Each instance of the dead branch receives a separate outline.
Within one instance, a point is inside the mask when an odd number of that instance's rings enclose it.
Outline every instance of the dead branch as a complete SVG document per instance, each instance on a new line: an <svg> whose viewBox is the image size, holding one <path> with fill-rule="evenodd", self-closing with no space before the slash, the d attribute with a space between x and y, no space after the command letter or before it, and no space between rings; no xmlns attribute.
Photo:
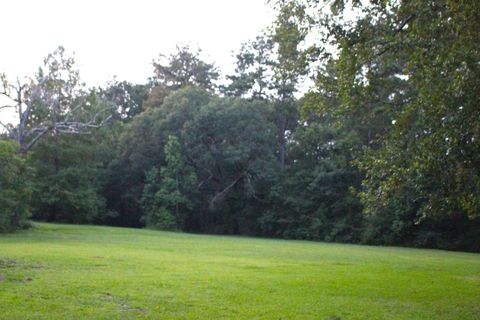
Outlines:
<svg viewBox="0 0 480 320"><path fill-rule="evenodd" d="M12 132L11 128L2 122L0 120L0 124L10 135Z"/></svg>
<svg viewBox="0 0 480 320"><path fill-rule="evenodd" d="M21 145L20 148L20 153L24 153L26 152L33 147L33 145L49 131L48 127L47 129L46 129L42 131L26 145Z"/></svg>
<svg viewBox="0 0 480 320"><path fill-rule="evenodd" d="M226 196L230 189L232 189L246 174L246 172L244 172L239 176L231 183L224 189L220 192L219 192L210 200L209 205L209 210L214 210L215 208L215 203L221 200Z"/></svg>

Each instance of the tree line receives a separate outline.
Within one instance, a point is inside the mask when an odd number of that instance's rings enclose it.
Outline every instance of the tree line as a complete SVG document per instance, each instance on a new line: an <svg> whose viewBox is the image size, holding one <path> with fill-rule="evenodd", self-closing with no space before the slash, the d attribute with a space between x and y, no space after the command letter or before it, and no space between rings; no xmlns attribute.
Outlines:
<svg viewBox="0 0 480 320"><path fill-rule="evenodd" d="M115 81L102 88L87 88L81 83L73 60L60 48L48 56L36 76L23 83L11 83L2 75L3 95L9 97L20 121L14 125L1 122L4 134L0 143L0 230L7 231L28 226L28 219L75 223L89 223L183 231L387 245L396 245L480 251L480 110L479 106L480 78L480 4L476 1L431 0L391 1L344 1L294 0L272 3L278 13L272 26L252 41L245 43L236 54L236 70L223 79L215 65L202 60L200 51L182 45L171 56L161 56L153 62L153 76L144 84ZM309 91L301 87L308 78L313 83Z"/></svg>

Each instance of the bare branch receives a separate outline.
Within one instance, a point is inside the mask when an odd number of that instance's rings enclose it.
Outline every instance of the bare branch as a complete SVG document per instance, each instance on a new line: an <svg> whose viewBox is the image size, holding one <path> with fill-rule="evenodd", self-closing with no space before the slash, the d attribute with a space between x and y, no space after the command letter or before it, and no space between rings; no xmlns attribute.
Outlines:
<svg viewBox="0 0 480 320"><path fill-rule="evenodd" d="M215 208L215 203L224 198L231 188L232 189L246 174L246 172L244 172L238 177L223 190L215 195L210 201L209 205L209 209L212 210Z"/></svg>
<svg viewBox="0 0 480 320"><path fill-rule="evenodd" d="M59 133L65 134L78 135L90 135L93 133L90 131L74 131L59 129L54 130Z"/></svg>
<svg viewBox="0 0 480 320"><path fill-rule="evenodd" d="M41 138L49 131L49 128L46 128L46 129L42 131L33 139L25 146L21 146L20 149L20 153L24 153L31 149L36 143Z"/></svg>
<svg viewBox="0 0 480 320"><path fill-rule="evenodd" d="M71 133L79 133L83 131L81 130L99 128L103 125L110 119L111 119L112 115L110 115L104 119L100 123L88 122L87 123L83 122L72 121L56 122L54 125L54 130L58 131L62 130L62 132L68 131Z"/></svg>
<svg viewBox="0 0 480 320"><path fill-rule="evenodd" d="M213 178L213 176L211 173L208 178L200 182L197 186L199 188L203 186L203 184L204 184Z"/></svg>
<svg viewBox="0 0 480 320"><path fill-rule="evenodd" d="M42 132L46 130L49 130L49 127L45 127L47 126L43 127L36 127L32 129L27 133L23 136L25 136L25 138L27 138L33 134L38 132Z"/></svg>
<svg viewBox="0 0 480 320"><path fill-rule="evenodd" d="M101 125L103 125L109 121L113 116L114 115L110 115L108 116L103 120L102 121L100 124Z"/></svg>
<svg viewBox="0 0 480 320"><path fill-rule="evenodd" d="M65 121L67 121L71 118L69 117L75 113L75 112L83 107L83 104L78 104L77 106L70 110L67 114L65 118Z"/></svg>
<svg viewBox="0 0 480 320"><path fill-rule="evenodd" d="M16 103L18 103L17 99L13 97L10 93L9 91L8 93L5 89L4 91L0 92L0 96L1 95L11 100Z"/></svg>
<svg viewBox="0 0 480 320"><path fill-rule="evenodd" d="M7 125L0 121L0 124L10 135L12 132L11 128Z"/></svg>
<svg viewBox="0 0 480 320"><path fill-rule="evenodd" d="M0 110L3 109L10 108L14 108L17 106L11 105L2 105L4 106L0 106Z"/></svg>
<svg viewBox="0 0 480 320"><path fill-rule="evenodd" d="M110 109L108 108L103 108L93 115L91 122L96 123L97 121L97 117L101 114ZM105 123L107 121L111 118L111 115L110 115L106 118L107 120L103 119L101 123Z"/></svg>

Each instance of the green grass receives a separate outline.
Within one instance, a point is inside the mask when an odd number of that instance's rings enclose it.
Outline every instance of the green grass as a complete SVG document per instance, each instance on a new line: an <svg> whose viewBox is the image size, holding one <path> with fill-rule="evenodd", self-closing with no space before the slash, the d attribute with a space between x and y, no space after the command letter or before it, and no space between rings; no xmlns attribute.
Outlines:
<svg viewBox="0 0 480 320"><path fill-rule="evenodd" d="M119 228L49 224L39 224L35 229L14 234L0 235L0 319L480 319L480 255L430 250L363 246L220 236L208 236Z"/></svg>

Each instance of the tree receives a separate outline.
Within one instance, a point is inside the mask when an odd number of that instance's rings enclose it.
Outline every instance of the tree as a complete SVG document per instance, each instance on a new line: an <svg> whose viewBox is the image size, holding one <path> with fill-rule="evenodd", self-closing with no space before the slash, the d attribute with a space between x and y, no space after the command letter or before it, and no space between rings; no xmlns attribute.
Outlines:
<svg viewBox="0 0 480 320"><path fill-rule="evenodd" d="M281 177L272 187L269 194L269 204L259 220L262 234L270 236L299 239L309 239L340 242L360 242L363 219L360 201L352 191L359 188L362 176L357 168L352 165L351 161L354 155L351 150L360 142L359 136L356 131L345 128L338 128L332 118L324 114L318 115L309 112L302 117L302 123L292 134L292 141L287 150L291 163L282 173Z"/></svg>
<svg viewBox="0 0 480 320"><path fill-rule="evenodd" d="M74 58L67 58L64 47L59 47L44 60L44 67L40 68L35 77L22 84L18 79L16 84L10 83L4 74L0 75L1 85L0 94L12 103L0 107L1 109L8 108L15 109L19 122L15 125L0 122L1 126L8 132L9 137L16 140L19 145L19 152L24 153L31 149L39 140L49 133L60 134L83 134L88 133L90 129L99 127L109 119L110 108L98 110L87 103L87 95L79 78L79 72L75 68Z"/></svg>
<svg viewBox="0 0 480 320"><path fill-rule="evenodd" d="M201 49L193 50L188 46L177 46L175 53L171 54L168 58L164 55L160 55L160 59L153 62L155 75L153 79L154 84L161 87L167 88L174 91L187 86L196 86L208 91L213 91L216 87L215 82L219 77L219 73L214 65L201 60L200 55Z"/></svg>
<svg viewBox="0 0 480 320"><path fill-rule="evenodd" d="M265 196L264 177L275 170L274 153L274 128L268 117L270 105L264 101L245 101L241 99L215 97L199 88L188 87L179 90L167 97L162 105L147 110L135 118L128 124L121 140L118 159L112 168L114 184L109 185L108 190L115 190L115 194L108 203L110 208L120 212L119 219L139 219L138 214L148 217L147 212L154 202L153 195L164 187L169 189L158 194L161 200L154 206L157 210L161 206L170 213L175 211L170 207L166 207L168 194L176 195L171 184L163 184L164 180L172 182L171 170L168 163L167 146L170 136L176 136L181 147L184 164L193 168L199 182L189 189L199 191L192 194L182 191L193 204L192 211L185 210L183 226L179 221L175 227L190 231L200 231L238 233L242 230L250 232L255 229L255 216L259 214L253 207L260 208L259 204Z"/></svg>
<svg viewBox="0 0 480 320"><path fill-rule="evenodd" d="M478 41L478 4L471 2L461 3L446 0L442 1L378 2L364 8L366 17L357 23L355 42L350 37L342 49L342 65L357 63L345 77L359 78L363 68L370 72L376 67L375 60L382 56L381 64L386 65L400 59L404 59L403 68L396 71L397 75L404 76L415 89L403 107L390 112L395 124L389 128L382 147L363 167L373 177L366 182L366 188L376 194L364 193L367 209L382 205L405 184L416 185L421 204L418 212L419 216L441 212L450 213L461 210L473 216L479 211L476 192L479 186L477 182L478 170L476 163L477 146L476 137L478 122L465 119L478 119L478 67L475 58L479 50ZM378 97L385 102L388 97ZM368 194L375 198L370 202Z"/></svg>
<svg viewBox="0 0 480 320"><path fill-rule="evenodd" d="M188 196L195 192L196 186L196 175L192 168L184 160L181 150L181 146L176 136L170 135L165 146L165 152L166 164L158 170L155 166L146 173L146 180L142 200L145 214L144 219L147 227L168 230L183 230L189 210L194 206Z"/></svg>
<svg viewBox="0 0 480 320"><path fill-rule="evenodd" d="M270 36L265 35L257 36L255 40L242 44L240 51L236 55L236 63L235 74L226 76L230 83L226 85L219 87L223 93L229 96L241 97L249 99L267 99L270 97L272 85L271 80L271 68L274 63L272 55L274 44Z"/></svg>
<svg viewBox="0 0 480 320"><path fill-rule="evenodd" d="M322 21L331 33L330 39L339 50L336 62L338 90L341 102L338 108L344 116L375 124L365 132L368 139L364 154L356 163L365 174L361 197L372 226L369 232L382 238L383 243L424 245L457 248L470 245L473 240L466 240L465 234L469 234L470 239L478 239L479 185L478 136L479 128L478 97L480 69L476 59L479 51L479 3L475 1L413 1L333 1L333 13ZM348 25L342 20L351 5L356 6L360 17ZM315 3L328 1L309 1Z"/></svg>
<svg viewBox="0 0 480 320"><path fill-rule="evenodd" d="M149 84L152 88L149 93L144 105L144 109L154 108L162 105L166 97L177 90L188 87L196 87L209 92L213 93L217 87L215 83L219 77L218 71L214 64L207 63L200 58L201 49L193 50L188 46L177 46L176 52L167 57L161 54L159 59L153 62L154 70L154 76Z"/></svg>
<svg viewBox="0 0 480 320"><path fill-rule="evenodd" d="M181 135L185 148L187 158L195 168L198 176L200 197L198 206L195 210L196 214L191 224L201 231L220 233L240 233L255 234L258 228L256 221L266 197L266 188L268 178L278 168L274 159L275 129L267 117L270 112L268 103L264 101L247 101L236 98L222 98L216 97L200 108L193 119L185 123Z"/></svg>
<svg viewBox="0 0 480 320"><path fill-rule="evenodd" d="M387 166L381 167L368 161L368 171L373 170L399 178L394 184L391 179L374 180L378 188L371 184L366 185L369 191L384 189L381 200L405 185L416 185L416 201L420 206L418 212L418 219L425 215L465 213L474 218L480 211L480 165L478 135L480 131L478 106L480 101L478 97L480 68L476 58L480 51L479 20L479 3L474 1L462 3L454 1L430 1L424 2L415 1L394 7L393 15L403 38L412 45L404 49L409 56L405 72L416 89L416 94L397 118L383 149L377 157L387 162ZM367 190L365 197L370 208L374 208L368 200L370 194ZM396 45L399 40L390 35L392 45ZM401 154L397 153L399 146L403 150ZM405 153L411 157L405 158Z"/></svg>
<svg viewBox="0 0 480 320"><path fill-rule="evenodd" d="M164 148L170 134L180 138L182 128L187 121L191 120L202 106L208 103L211 98L210 94L199 88L187 87L169 95L162 104L148 108L143 112L136 116L124 126L120 135L115 156L109 166L109 178L106 186L107 208L118 213L118 217L113 219L112 223L121 225L136 226L142 226L140 219L144 214L141 202L145 181L145 173L154 167L160 168L166 164Z"/></svg>
<svg viewBox="0 0 480 320"><path fill-rule="evenodd" d="M305 6L293 1L282 3L278 6L278 15L271 28L263 36L257 37L255 41L243 45L241 51L237 56L237 63L236 74L226 77L232 82L223 89L224 93L236 96L249 96L253 98L268 99L274 103L273 116L277 125L278 131L277 137L278 141L278 160L281 170L285 169L286 157L287 134L296 126L298 106L296 102L295 94L300 80L307 72L307 62L310 52L302 47L307 35Z"/></svg>
<svg viewBox="0 0 480 320"><path fill-rule="evenodd" d="M96 94L104 100L109 102L116 107L114 114L117 118L127 121L131 119L138 114L144 111L144 103L148 96L149 86L141 84L133 84L126 81L119 81L115 80L105 88L98 89Z"/></svg>
<svg viewBox="0 0 480 320"><path fill-rule="evenodd" d="M30 213L29 203L31 194L31 186L29 182L29 175L26 160L17 154L18 146L15 142L0 140L0 232L6 232L11 231L28 226L28 220Z"/></svg>
<svg viewBox="0 0 480 320"><path fill-rule="evenodd" d="M104 221L111 212L105 209L105 199L101 192L106 179L106 166L109 161L112 152L109 145L104 143L106 132L105 128L101 128L91 135L77 135L73 137L67 137L63 135L56 135L48 136L41 140L31 152L28 162L34 173L31 179L32 187L32 198L31 205L33 217L40 220L75 223L99 223Z"/></svg>

